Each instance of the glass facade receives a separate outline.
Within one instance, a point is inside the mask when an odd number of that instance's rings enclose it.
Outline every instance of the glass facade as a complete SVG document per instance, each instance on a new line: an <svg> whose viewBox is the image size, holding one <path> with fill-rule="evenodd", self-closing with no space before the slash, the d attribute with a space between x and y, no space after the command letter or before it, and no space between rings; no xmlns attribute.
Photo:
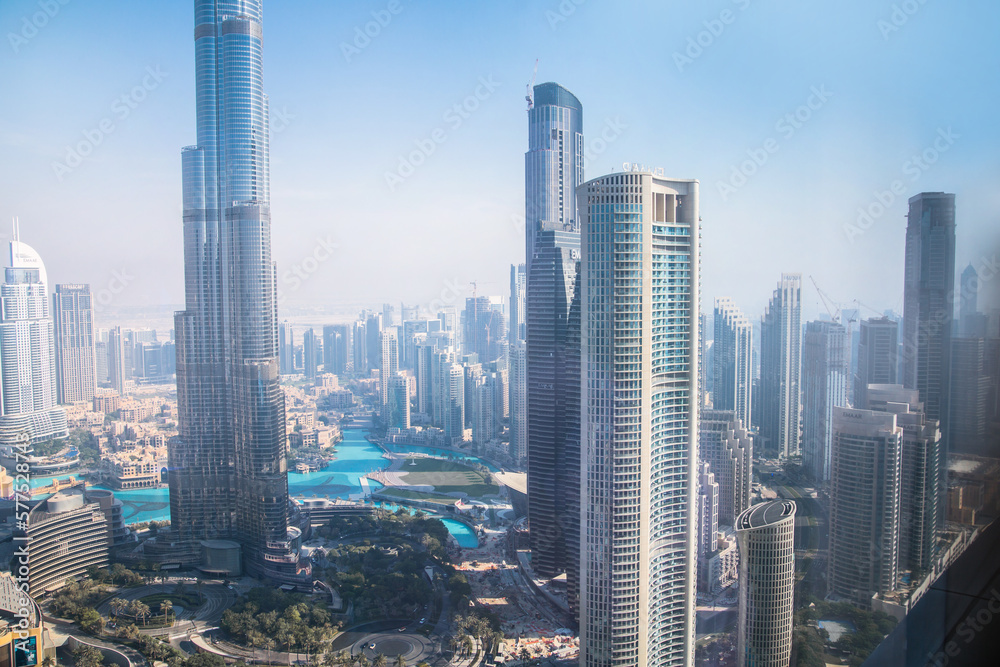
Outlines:
<svg viewBox="0 0 1000 667"><path fill-rule="evenodd" d="M169 474L172 532L182 543L207 539L233 539L241 542L250 574L295 578L298 560L288 528L284 398L278 381L278 334L275 268L271 259L267 98L263 91L262 34L262 4L260 0L197 0L195 4L195 52L198 144L182 150L186 309L176 314L179 435L169 446Z"/></svg>
<svg viewBox="0 0 1000 667"><path fill-rule="evenodd" d="M580 599L581 665L687 665L693 661L695 564L695 467L697 463L698 291L698 182L659 179L646 172L609 175L586 183L578 190L582 213L581 325L582 422L581 445L581 578Z"/></svg>
<svg viewBox="0 0 1000 667"><path fill-rule="evenodd" d="M555 83L544 83L534 87L533 106L528 112L528 150L525 156L526 280L524 313L517 312L524 324L525 348L526 422L524 444L516 443L527 455L529 535L533 567L538 575L547 579L566 572L568 601L572 616L577 614L579 570L579 305L576 294L580 239L575 189L583 182L583 162L582 105L572 93Z"/></svg>

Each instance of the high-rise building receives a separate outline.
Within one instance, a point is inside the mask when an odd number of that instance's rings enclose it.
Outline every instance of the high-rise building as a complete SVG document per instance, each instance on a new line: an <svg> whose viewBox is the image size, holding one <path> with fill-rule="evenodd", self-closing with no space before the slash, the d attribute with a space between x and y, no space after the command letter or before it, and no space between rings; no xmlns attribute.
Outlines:
<svg viewBox="0 0 1000 667"><path fill-rule="evenodd" d="M704 409L700 411L699 428L699 460L708 463L720 490L718 517L720 523L732 526L737 516L750 505L752 480L753 438L733 410L710 410Z"/></svg>
<svg viewBox="0 0 1000 667"><path fill-rule="evenodd" d="M341 376L349 372L352 346L351 340L352 326L343 324L329 325L323 327L323 355L324 371Z"/></svg>
<svg viewBox="0 0 1000 667"><path fill-rule="evenodd" d="M949 401L949 412L947 440L950 452L989 456L991 447L987 439L988 432L989 400L991 379L987 367L987 342L982 338L961 338L955 337L951 339Z"/></svg>
<svg viewBox="0 0 1000 667"><path fill-rule="evenodd" d="M268 99L263 88L262 0L196 0L194 29L197 119L197 144L182 150L186 309L175 315L179 433L169 446L171 538L181 545L211 539L239 543L248 574L298 581L310 571L298 558L299 529L288 526L288 501L284 396L279 381L276 269L271 257Z"/></svg>
<svg viewBox="0 0 1000 667"><path fill-rule="evenodd" d="M544 83L533 87L528 115L528 149L525 155L525 189L526 281L524 310L517 315L525 330L526 443L523 447L527 457L529 539L535 573L549 579L565 571L571 615L577 614L579 571L579 397L580 393L578 312L572 314L580 243L576 188L584 182L583 107L575 96L557 83Z"/></svg>
<svg viewBox="0 0 1000 667"><path fill-rule="evenodd" d="M836 407L833 416L834 433L831 465L828 588L831 595L868 608L874 595L883 595L893 592L897 586L903 432L892 413Z"/></svg>
<svg viewBox="0 0 1000 667"><path fill-rule="evenodd" d="M389 327L380 332L380 349L379 356L382 362L379 372L380 404L384 412L389 405L390 385L390 380L395 377L399 369L398 363L399 355L398 351L399 345L396 327ZM387 413L383 412L383 417L387 419Z"/></svg>
<svg viewBox="0 0 1000 667"><path fill-rule="evenodd" d="M388 378L388 398L385 410L386 420L386 426L392 428L409 429L411 422L411 415L409 395L410 379L404 372L397 372Z"/></svg>
<svg viewBox="0 0 1000 667"><path fill-rule="evenodd" d="M697 532L697 551L700 570L708 555L714 551L717 538L719 521L719 487L708 463L703 461L699 461L698 468L698 477Z"/></svg>
<svg viewBox="0 0 1000 667"><path fill-rule="evenodd" d="M796 507L794 502L789 500L774 500L755 505L747 509L738 517L735 525L739 547L739 596L737 642L737 664L741 667L787 667L790 661L792 642L795 571L794 554L794 523Z"/></svg>
<svg viewBox="0 0 1000 667"><path fill-rule="evenodd" d="M464 438L465 422L466 418L465 413L466 408L465 401L465 376L463 366L458 363L451 363L444 366L442 379L443 399L443 415L445 436L452 443L460 442Z"/></svg>
<svg viewBox="0 0 1000 667"><path fill-rule="evenodd" d="M126 344L125 333L119 325L110 329L108 333L108 371L110 384L113 389L123 396L128 393L131 377L131 362L125 351L131 347Z"/></svg>
<svg viewBox="0 0 1000 667"><path fill-rule="evenodd" d="M351 339L353 344L351 353L352 357L351 360L354 372L358 375L364 377L368 375L370 368L368 360L367 327L365 318L362 314L362 318L352 324L352 332Z"/></svg>
<svg viewBox="0 0 1000 667"><path fill-rule="evenodd" d="M979 338L987 338L988 316L978 310L978 296L980 285L980 277L971 262L961 274L959 308L959 324L958 333L964 337Z"/></svg>
<svg viewBox="0 0 1000 667"><path fill-rule="evenodd" d="M431 354L431 399L430 414L432 424L442 428L446 427L447 408L450 398L450 369L457 359L453 348L435 349ZM464 374L463 376L463 402L464 400Z"/></svg>
<svg viewBox="0 0 1000 667"><path fill-rule="evenodd" d="M526 311L527 277L526 264L511 265L510 280L510 321L508 337L509 404L509 455L516 463L524 460L527 455L527 384L526 361Z"/></svg>
<svg viewBox="0 0 1000 667"><path fill-rule="evenodd" d="M320 358L319 354L317 337L311 327L303 333L303 372L306 378L310 380L316 380Z"/></svg>
<svg viewBox="0 0 1000 667"><path fill-rule="evenodd" d="M18 226L15 221L14 236L9 245L9 260L0 289L0 398L0 446L7 448L19 445L39 443L68 436L68 423L65 410L57 404L54 324L50 314L50 298L45 267L38 253L20 239Z"/></svg>
<svg viewBox="0 0 1000 667"><path fill-rule="evenodd" d="M802 442L803 464L808 474L819 483L829 481L832 438L833 407L848 405L848 379L850 371L847 330L841 323L827 321L814 321L807 323L804 337L802 361Z"/></svg>
<svg viewBox="0 0 1000 667"><path fill-rule="evenodd" d="M89 284L60 284L55 287L53 312L55 332L56 375L58 392L58 402L66 404L92 400L96 390L96 353L93 320L93 301Z"/></svg>
<svg viewBox="0 0 1000 667"><path fill-rule="evenodd" d="M695 622L698 402L699 207L697 181L670 180L640 172L613 174L587 182L578 191L583 223L579 301L581 305L581 424L580 665L586 667L613 665L665 666L693 664Z"/></svg>
<svg viewBox="0 0 1000 667"><path fill-rule="evenodd" d="M429 417L431 415L433 396L431 367L434 349L433 344L424 341L416 346L414 365L416 378L416 412Z"/></svg>
<svg viewBox="0 0 1000 667"><path fill-rule="evenodd" d="M941 458L941 435L937 421L927 419L922 410L917 390L904 388L900 385L873 385L868 386L868 410L894 414L903 432L900 480L899 563L900 567L923 573L929 571L935 551L938 524L943 520L945 493L944 462Z"/></svg>
<svg viewBox="0 0 1000 667"><path fill-rule="evenodd" d="M898 380L898 323L887 317L864 319L860 324L857 371L854 380L853 400L852 406L867 410L867 386L871 384L896 384Z"/></svg>
<svg viewBox="0 0 1000 667"><path fill-rule="evenodd" d="M289 375L295 373L294 352L294 334L291 325L286 321L280 323L278 329L279 372L283 375Z"/></svg>
<svg viewBox="0 0 1000 667"><path fill-rule="evenodd" d="M918 389L928 418L940 421L948 445L948 389L952 328L954 314L955 252L955 195L941 192L924 192L910 198L906 233L904 283L904 324L901 362L903 386Z"/></svg>
<svg viewBox="0 0 1000 667"><path fill-rule="evenodd" d="M801 274L782 274L781 279L769 302L761 323L761 341L758 424L763 448L772 455L787 457L798 453L800 444L800 380L801 358Z"/></svg>
<svg viewBox="0 0 1000 667"><path fill-rule="evenodd" d="M714 310L714 338L712 347L713 367L713 382L712 405L716 410L734 410L741 423L749 427L751 423L751 395L753 376L753 344L751 323L728 297L716 298Z"/></svg>
<svg viewBox="0 0 1000 667"><path fill-rule="evenodd" d="M379 312L375 313L367 313L365 321L365 339L367 367L365 373L374 369L380 369L382 366L381 351L381 335L384 327L383 318L383 313Z"/></svg>
<svg viewBox="0 0 1000 667"><path fill-rule="evenodd" d="M510 397L509 401L510 417L509 454L514 461L521 462L527 458L527 379L526 368L527 364L526 349L526 344L524 340L516 340L511 344L509 358L510 384Z"/></svg>
<svg viewBox="0 0 1000 667"><path fill-rule="evenodd" d="M418 341L428 333L428 320L404 320L400 328L401 334L401 338L399 342L399 367L411 370L415 369L416 361L416 348Z"/></svg>
<svg viewBox="0 0 1000 667"><path fill-rule="evenodd" d="M492 361L502 356L506 325L502 311L497 309L495 300L488 295L466 298L466 308L463 314L463 348L466 354L476 354L481 362L487 362Z"/></svg>

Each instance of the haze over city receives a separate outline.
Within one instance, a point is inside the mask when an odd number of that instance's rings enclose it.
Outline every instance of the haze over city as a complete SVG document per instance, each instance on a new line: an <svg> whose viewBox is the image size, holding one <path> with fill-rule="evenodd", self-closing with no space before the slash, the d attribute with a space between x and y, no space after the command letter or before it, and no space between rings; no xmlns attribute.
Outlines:
<svg viewBox="0 0 1000 667"><path fill-rule="evenodd" d="M847 2L824 5L755 2L659 3L542 2L451 6L398 2L269 4L267 11L265 73L270 101L274 250L284 310L321 306L345 320L360 306L402 301L425 306L455 289L459 305L476 281L479 294L506 294L508 265L523 261L525 89L537 60L537 82L559 81L583 101L588 180L635 162L701 182L703 302L729 294L753 320L760 316L779 271L802 271L845 308L856 299L876 310L901 310L906 198L924 190L956 193L958 266L996 267L999 133L994 117L998 94L994 32L1000 16L996 3ZM37 2L5 2L0 10L6 45L0 51L0 82L9 102L1 111L0 213L21 218L22 233L45 258L53 282L87 282L112 293L107 309L181 304L180 147L194 143L194 74L189 5L175 3L66 2L36 30L29 23ZM827 311L806 279L802 315L809 320Z"/></svg>

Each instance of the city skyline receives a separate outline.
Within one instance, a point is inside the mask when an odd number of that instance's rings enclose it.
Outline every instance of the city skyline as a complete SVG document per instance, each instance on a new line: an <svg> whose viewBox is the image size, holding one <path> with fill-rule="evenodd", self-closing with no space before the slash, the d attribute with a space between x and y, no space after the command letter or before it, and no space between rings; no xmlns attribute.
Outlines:
<svg viewBox="0 0 1000 667"><path fill-rule="evenodd" d="M404 4L351 61L340 49L387 7L377 3L342 11L313 7L331 26L323 39L311 39L312 26L293 26L284 8L271 7L269 79L274 98L275 254L286 307L330 301L376 303L389 299L428 304L450 285L479 281L481 293L503 294L507 266L525 260L514 218L524 209L518 187L523 137L524 87L538 58L538 82L558 81L590 103L586 128L589 175L602 175L634 160L703 182L705 297L731 295L752 320L763 310L772 270L810 272L838 301L901 311L901 235L906 198L921 191L956 192L958 204L957 266L990 264L996 244L993 150L997 130L986 119L991 85L962 86L970 79L991 80L976 34L999 9L983 2L961 13L924 5L902 25L885 28L892 8L858 5L786 14L738 1L715 9L671 6L644 11L669 14L668 30L654 42L671 65L658 73L667 92L645 92L625 105L619 101L637 74L615 80L603 75L628 52L649 50L635 9L580 5L564 17L558 4L536 3L508 14L492 8L469 8L458 16ZM23 104L0 115L0 139L13 158L0 174L13 185L0 201L0 211L55 231L39 250L57 270L53 282L85 282L94 287L100 327L114 308L181 303L180 238L174 221L181 202L174 147L193 135L190 55L179 38L191 19L187 6L144 8L143 15L103 11L99 2L92 7L66 5L32 38L0 50L0 83L22 93ZM116 213L98 227L96 199L112 191L149 211L149 232L141 236L107 233L128 223ZM390 192L384 175L439 126L446 135L415 173ZM115 128L60 182L51 166L107 116ZM95 33L97 22L131 38L76 62L64 51ZM366 102L344 105L303 83L321 62L334 78L330 90L356 90ZM674 95L690 103L671 106L671 122L689 126L683 141L670 143L650 122ZM763 150L768 160L735 193L727 192L732 167ZM388 66L403 53L431 71L443 64L449 77L401 77ZM329 289L357 274L376 251L387 269L350 292ZM591 56L579 47L602 27L628 23L635 37L614 36ZM32 3L12 3L0 7L0 22L16 37ZM857 39L856 53L832 59L804 44ZM455 129L441 118L444 112L472 95L477 109ZM393 243L382 242L399 210L429 223L393 234ZM68 78L83 65L108 73L99 85L86 87ZM54 118L48 93L54 82L75 104ZM407 269L413 254L431 253L440 259L412 280ZM86 230L93 260L82 266L68 251ZM803 318L815 319L824 309L809 287L803 294ZM431 49L413 42L430 31L448 31L450 39ZM407 117L384 115L397 93L410 100ZM124 93L142 98L126 116L110 107ZM491 249L487 259L457 250L479 240ZM798 128L779 121L802 107L810 118ZM718 36L707 32L724 8L733 14ZM490 24L482 44L473 47L466 32ZM927 150L938 157L923 170L910 158ZM453 200L446 212L432 206L445 186ZM769 260L748 265L737 259L749 248ZM709 43L687 64L689 40ZM871 279L840 267L855 263L870 267ZM57 58L67 75L40 76ZM879 64L869 74L858 71L857 57ZM914 83L939 74L932 94ZM482 165L475 182L465 173L471 159ZM378 134L341 131L351 125L381 129ZM778 55L790 49L801 53L794 65ZM773 39L784 48L760 49L760 39ZM316 161L322 148L343 159ZM878 214L858 224L858 208ZM143 178L124 176L119 165L128 165ZM763 148L768 137L777 142L775 153ZM778 76L745 76L746 71L772 72ZM297 58L306 65L301 73L290 68ZM988 280L982 302L993 303ZM122 194L122 177L135 186ZM454 57L464 47L471 57Z"/></svg>

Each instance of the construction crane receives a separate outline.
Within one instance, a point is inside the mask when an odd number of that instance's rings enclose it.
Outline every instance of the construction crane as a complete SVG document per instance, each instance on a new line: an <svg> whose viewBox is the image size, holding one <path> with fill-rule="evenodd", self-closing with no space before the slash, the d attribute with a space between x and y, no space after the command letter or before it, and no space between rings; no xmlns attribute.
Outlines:
<svg viewBox="0 0 1000 667"><path fill-rule="evenodd" d="M824 306L825 307L833 322L840 323L841 308L833 302L823 290L821 290L814 278L810 274L809 278L820 297ZM837 306L835 311L831 309L831 304Z"/></svg>
<svg viewBox="0 0 1000 667"><path fill-rule="evenodd" d="M527 109L530 110L534 107L533 90L537 74L538 64L538 59L536 59L533 74L530 83L526 87L526 94L525 98L527 102Z"/></svg>
<svg viewBox="0 0 1000 667"><path fill-rule="evenodd" d="M885 317L884 313L880 312L864 303L854 298L853 302L859 306L864 308L870 311L880 318Z"/></svg>

